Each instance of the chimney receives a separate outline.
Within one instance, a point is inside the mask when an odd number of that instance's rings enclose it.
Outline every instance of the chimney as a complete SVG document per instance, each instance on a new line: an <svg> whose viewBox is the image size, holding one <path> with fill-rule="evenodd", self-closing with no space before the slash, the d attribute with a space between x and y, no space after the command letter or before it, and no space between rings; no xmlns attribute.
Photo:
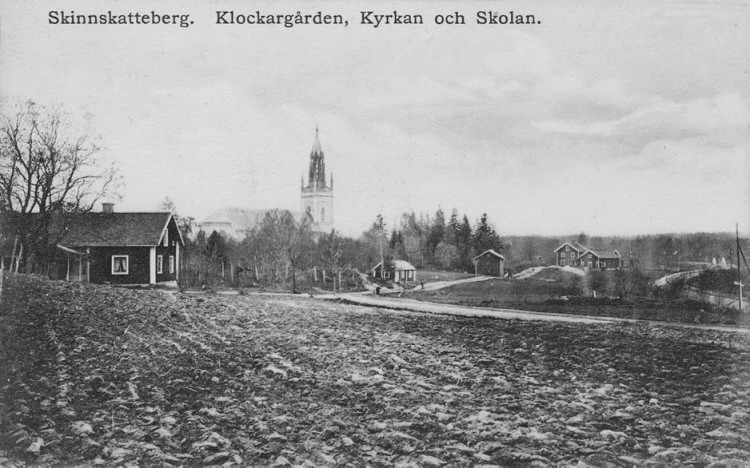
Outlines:
<svg viewBox="0 0 750 468"><path fill-rule="evenodd" d="M102 203L102 212L105 213L113 213L114 211L114 203L109 202L106 202Z"/></svg>

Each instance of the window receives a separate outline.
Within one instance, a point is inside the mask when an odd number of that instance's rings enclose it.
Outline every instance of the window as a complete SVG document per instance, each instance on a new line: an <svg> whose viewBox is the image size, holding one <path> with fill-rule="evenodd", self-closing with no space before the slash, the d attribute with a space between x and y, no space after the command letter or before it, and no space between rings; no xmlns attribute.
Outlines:
<svg viewBox="0 0 750 468"><path fill-rule="evenodd" d="M174 257L175 256L171 255L169 257L169 273L172 274L174 273L175 266Z"/></svg>
<svg viewBox="0 0 750 468"><path fill-rule="evenodd" d="M566 256L565 252L561 253L561 258L565 258Z"/></svg>
<svg viewBox="0 0 750 468"><path fill-rule="evenodd" d="M576 257L576 253L575 252L571 252L570 256L572 257L570 258L574 258Z"/></svg>
<svg viewBox="0 0 750 468"><path fill-rule="evenodd" d="M129 270L129 255L113 255L111 258L111 275L127 275Z"/></svg>
<svg viewBox="0 0 750 468"><path fill-rule="evenodd" d="M168 240L168 230L167 228L164 232L163 244L165 248L166 247L169 245Z"/></svg>
<svg viewBox="0 0 750 468"><path fill-rule="evenodd" d="M564 260L561 261L561 266L566 266L566 261Z"/></svg>
<svg viewBox="0 0 750 468"><path fill-rule="evenodd" d="M156 260L156 264L157 274L162 274L163 272L163 257L162 255L158 255Z"/></svg>

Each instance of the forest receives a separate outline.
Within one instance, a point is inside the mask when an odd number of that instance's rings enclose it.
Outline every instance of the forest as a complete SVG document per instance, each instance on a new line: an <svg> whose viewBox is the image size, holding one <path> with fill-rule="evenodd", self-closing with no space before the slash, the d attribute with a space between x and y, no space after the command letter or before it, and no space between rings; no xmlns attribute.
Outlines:
<svg viewBox="0 0 750 468"><path fill-rule="evenodd" d="M439 207L434 214L407 212L402 214L397 225L387 226L381 215L377 215L370 226L357 238L344 236L335 231L328 233L314 233L308 223L300 223L289 211L273 210L241 241L229 239L217 232L206 233L197 229L191 217L177 217L187 242L184 278L187 286L216 285L285 285L295 289L299 281L311 280L335 289L354 285L356 277L354 270L365 273L383 259L387 265L393 260L406 260L420 270L473 271L472 257L491 248L506 258L506 270L513 274L532 266L554 264L554 250L564 242L573 240L587 246L609 250L617 249L623 256L625 267L658 274L688 268L701 268L714 262L736 264L736 238L732 233L682 233L629 236L598 236L581 233L564 236L518 235L500 235L501 228L485 214L472 222L467 215L453 209L448 215Z"/></svg>

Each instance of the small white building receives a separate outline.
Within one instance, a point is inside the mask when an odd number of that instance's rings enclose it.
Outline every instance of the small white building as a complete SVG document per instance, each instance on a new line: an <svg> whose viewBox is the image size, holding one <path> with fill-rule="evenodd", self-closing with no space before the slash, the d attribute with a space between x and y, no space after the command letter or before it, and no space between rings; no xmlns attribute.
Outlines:
<svg viewBox="0 0 750 468"><path fill-rule="evenodd" d="M391 279L395 282L401 282L408 283L416 281L416 268L407 261L399 260L395 260L393 263L394 269L390 272L387 268L384 273L382 267L382 262L378 264L370 270L370 275L376 278Z"/></svg>

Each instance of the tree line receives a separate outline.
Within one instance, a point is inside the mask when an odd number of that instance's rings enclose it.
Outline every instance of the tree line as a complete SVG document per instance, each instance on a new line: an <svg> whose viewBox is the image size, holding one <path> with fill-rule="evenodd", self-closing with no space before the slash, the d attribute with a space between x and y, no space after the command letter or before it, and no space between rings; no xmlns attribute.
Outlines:
<svg viewBox="0 0 750 468"><path fill-rule="evenodd" d="M723 258L730 264L734 262L734 237L728 233L702 233L647 235L628 237L589 236L584 233L564 237L534 235L501 237L486 213L473 223L466 214L459 214L454 208L449 216L440 208L433 214L403 212L395 226L388 227L381 214L377 216L368 229L355 239L336 232L314 233L308 220L295 218L289 211L272 210L241 240L228 239L220 233L198 232L188 236L184 276L191 286L221 282L237 285L259 285L286 284L295 290L299 283L338 289L358 284L358 273L366 273L381 261L392 270L394 260L406 260L418 269L428 269L473 272L473 257L489 249L495 250L506 258L506 269L515 273L532 266L555 264L554 250L566 241L575 241L586 246L606 251L617 249L623 257L626 269L665 271L700 267Z"/></svg>
<svg viewBox="0 0 750 468"><path fill-rule="evenodd" d="M298 283L311 284L337 289L357 285L359 274L367 272L382 260L388 269L396 259L409 261L417 268L454 269L473 270L472 257L490 248L502 252L503 242L485 213L473 226L466 215L460 217L455 209L447 220L442 210L438 209L434 216L411 212L402 214L398 225L390 229L379 214L372 225L357 238L345 237L335 230L327 233L314 232L309 218L297 219L291 212L284 210L271 210L240 240L229 238L217 232L194 232L192 218L176 217L187 241L183 277L188 286L223 283L237 286L287 284L293 289L298 289ZM167 200L159 209L174 210L174 204Z"/></svg>
<svg viewBox="0 0 750 468"><path fill-rule="evenodd" d="M715 261L720 264L723 258L728 265L737 263L736 254L736 239L734 234L727 232L723 233L682 233L624 236L590 236L583 233L567 236L507 236L505 254L507 261L516 266L528 266L536 262L547 264L554 264L554 250L565 242L575 241L583 245L610 253L616 248L622 256L626 266L646 270L666 270L699 268Z"/></svg>

